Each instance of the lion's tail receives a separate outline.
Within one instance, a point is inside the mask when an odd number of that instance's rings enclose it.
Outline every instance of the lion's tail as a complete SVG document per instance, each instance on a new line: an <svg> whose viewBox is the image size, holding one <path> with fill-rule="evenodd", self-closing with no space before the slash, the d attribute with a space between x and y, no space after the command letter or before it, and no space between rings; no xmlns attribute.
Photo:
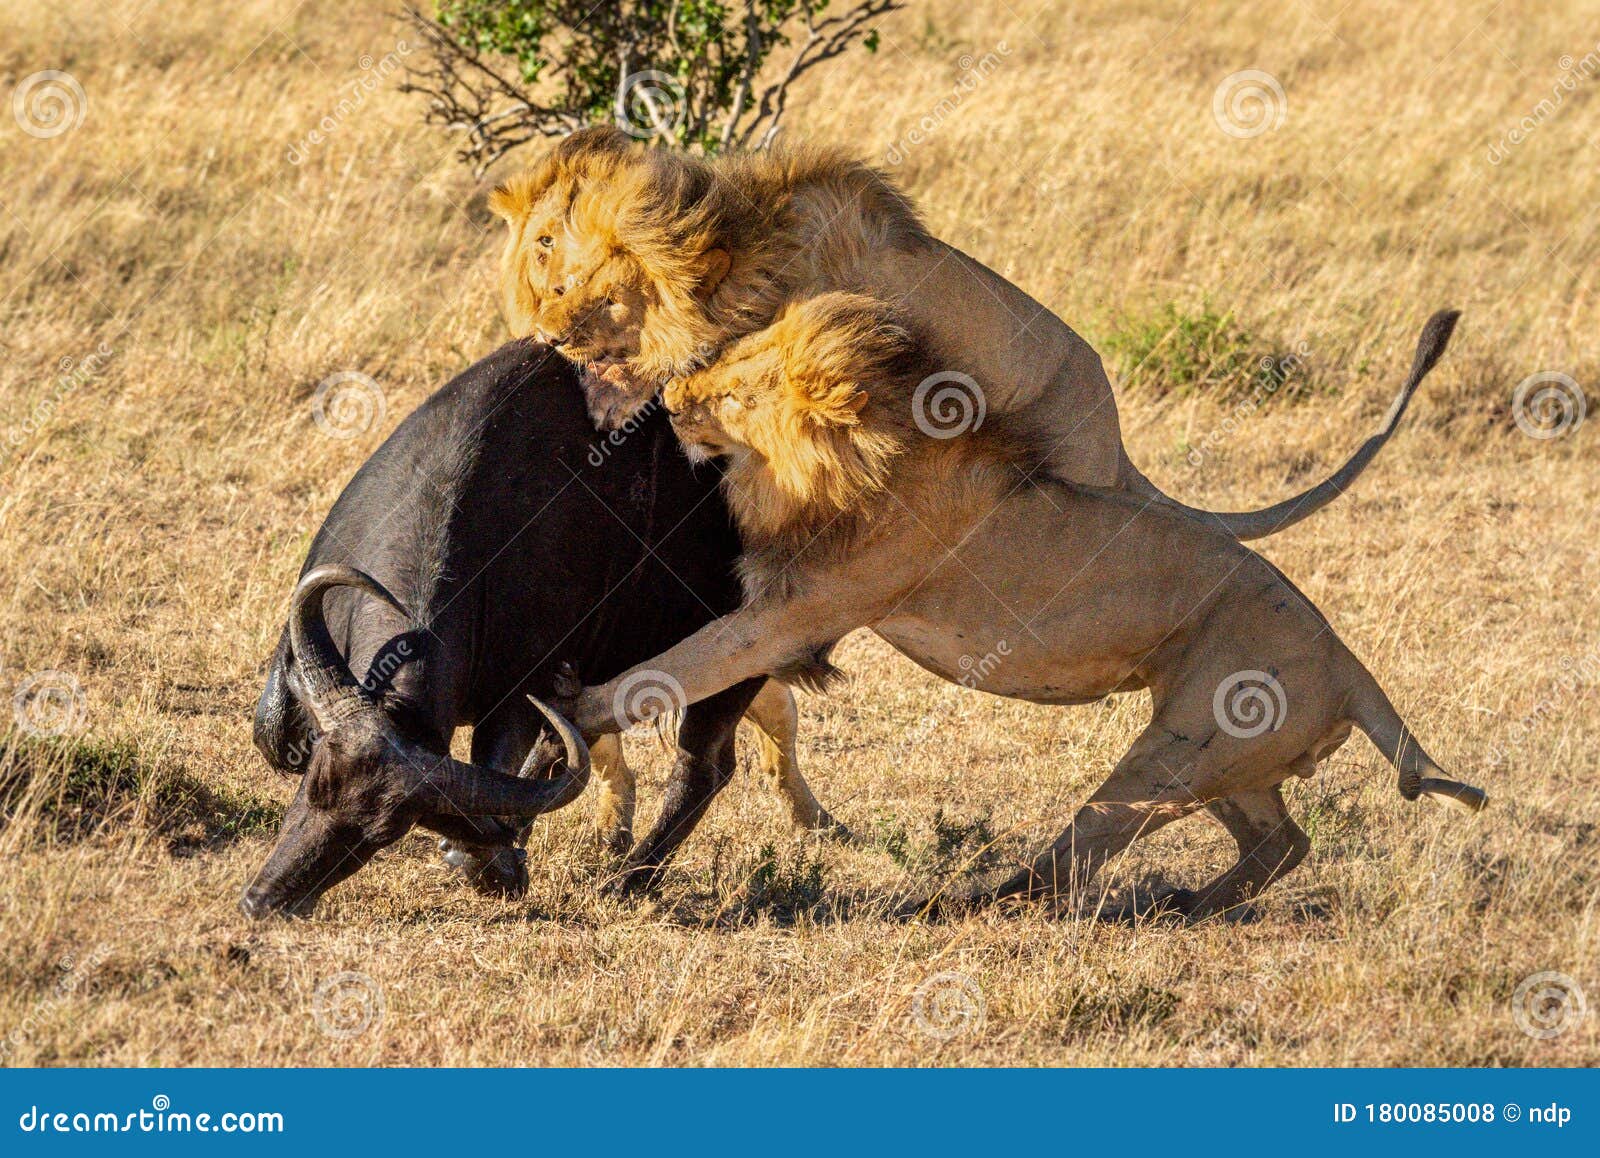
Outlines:
<svg viewBox="0 0 1600 1158"><path fill-rule="evenodd" d="M1128 490L1161 500L1216 526L1240 541L1260 539L1297 523L1328 504L1344 493L1383 447L1396 428L1418 386L1443 355L1459 316L1459 311L1447 310L1434 314L1426 324L1419 339L1411 371L1378 431L1368 439L1333 475L1300 494L1266 508L1244 512L1212 512L1190 507L1166 495L1130 464Z"/></svg>
<svg viewBox="0 0 1600 1158"><path fill-rule="evenodd" d="M1398 772L1398 790L1407 800L1414 800L1424 793L1449 799L1474 812L1481 810L1488 802L1487 794L1478 788L1444 777L1444 770L1428 755L1403 721L1375 679L1351 657L1359 670L1358 687L1352 699L1352 714L1356 723Z"/></svg>

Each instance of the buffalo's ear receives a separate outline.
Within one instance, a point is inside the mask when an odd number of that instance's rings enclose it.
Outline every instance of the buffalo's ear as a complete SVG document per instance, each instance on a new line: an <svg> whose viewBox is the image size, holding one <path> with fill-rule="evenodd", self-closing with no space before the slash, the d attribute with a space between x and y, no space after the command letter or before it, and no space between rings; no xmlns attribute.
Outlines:
<svg viewBox="0 0 1600 1158"><path fill-rule="evenodd" d="M706 253L702 259L704 267L699 284L696 289L696 295L703 301L707 301L713 296L731 268L731 257L728 251L722 248L713 248Z"/></svg>

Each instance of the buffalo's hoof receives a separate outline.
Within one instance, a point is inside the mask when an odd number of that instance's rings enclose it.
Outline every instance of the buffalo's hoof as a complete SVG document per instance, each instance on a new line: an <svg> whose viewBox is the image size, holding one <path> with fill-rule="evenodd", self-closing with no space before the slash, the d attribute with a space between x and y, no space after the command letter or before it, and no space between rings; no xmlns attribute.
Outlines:
<svg viewBox="0 0 1600 1158"><path fill-rule="evenodd" d="M599 892L602 897L617 900L632 900L640 898L653 891L659 883L660 872L652 868L640 866L624 868L601 885Z"/></svg>
<svg viewBox="0 0 1600 1158"><path fill-rule="evenodd" d="M487 896L515 899L525 895L529 885L525 850L515 847L477 848L460 845L449 841L440 841L446 864L459 871L476 891Z"/></svg>

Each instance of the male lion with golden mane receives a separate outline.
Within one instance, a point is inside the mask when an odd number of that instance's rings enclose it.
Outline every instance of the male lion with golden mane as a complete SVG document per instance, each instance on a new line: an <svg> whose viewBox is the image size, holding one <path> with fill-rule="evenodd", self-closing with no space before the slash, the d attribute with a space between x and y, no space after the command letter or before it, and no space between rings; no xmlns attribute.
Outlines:
<svg viewBox="0 0 1600 1158"><path fill-rule="evenodd" d="M1441 777L1371 674L1337 637L1328 622L1276 568L1230 536L1148 498L1050 478L1032 415L1018 411L956 437L931 436L912 418L912 396L935 365L910 320L873 298L830 293L788 308L771 327L734 343L716 364L669 385L664 398L681 440L695 457L727 459L724 482L744 543L745 605L638 668L678 679L691 703L755 675L825 680L829 648L850 630L868 626L916 663L948 680L973 683L972 651L999 652L1004 661L976 669L977 688L1048 705L1090 703L1119 692L1151 690L1153 715L1147 727L1050 849L983 899L1039 896L1088 883L1098 868L1137 838L1196 811L1206 810L1235 837L1239 861L1200 890L1170 893L1162 904L1195 918L1226 912L1248 901L1305 857L1310 841L1287 813L1279 786L1288 776L1307 776L1358 727L1399 771L1398 789L1407 800L1429 793L1481 808L1483 792ZM575 721L586 733L609 732L632 722L614 715L624 676L579 695ZM1412 389L1440 358L1457 318L1447 311L1432 318L1422 334L1407 386Z"/></svg>
<svg viewBox="0 0 1600 1158"><path fill-rule="evenodd" d="M501 270L507 320L516 336L537 335L589 370L585 379L592 414L602 428L617 428L673 379L712 363L732 341L767 326L789 304L829 291L859 292L894 304L914 322L940 380L914 399L923 427L940 430L1025 414L1049 473L1064 480L1119 489L1176 506L1241 540L1256 539L1299 521L1344 492L1393 432L1410 395L1402 391L1380 431L1330 478L1295 497L1253 512L1212 513L1184 506L1160 492L1130 461L1122 444L1116 403L1098 355L1076 332L1008 280L928 233L909 199L883 173L832 150L802 149L704 159L642 146L616 129L589 129L561 141L531 172L496 188L489 203L511 226Z"/></svg>

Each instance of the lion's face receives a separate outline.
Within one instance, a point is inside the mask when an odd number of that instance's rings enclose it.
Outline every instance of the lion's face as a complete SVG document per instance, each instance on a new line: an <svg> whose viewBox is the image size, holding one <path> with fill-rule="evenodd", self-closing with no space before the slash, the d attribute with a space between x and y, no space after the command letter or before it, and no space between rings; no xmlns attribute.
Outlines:
<svg viewBox="0 0 1600 1158"><path fill-rule="evenodd" d="M768 328L734 342L713 365L670 382L663 395L676 432L691 459L729 458L729 496L744 534L758 536L825 521L884 484L891 461L904 446L895 401L905 390L901 360L912 354L912 342L888 306L852 295L831 293L793 306ZM882 389L883 397L874 405L866 384Z"/></svg>
<svg viewBox="0 0 1600 1158"><path fill-rule="evenodd" d="M660 305L660 298L643 266L627 252L613 249L599 239L589 239L569 233L557 261L559 275L553 279L534 320L534 333L579 364L632 363L641 353L646 316Z"/></svg>
<svg viewBox="0 0 1600 1158"><path fill-rule="evenodd" d="M552 185L530 205L526 216L513 221L502 257L500 281L503 309L510 331L515 338L535 335L539 315L552 290L563 276L560 245L569 190Z"/></svg>
<svg viewBox="0 0 1600 1158"><path fill-rule="evenodd" d="M698 462L750 452L769 460L777 452L786 416L785 382L781 353L773 348L742 350L736 346L723 360L709 368L669 383L662 395L676 433L691 460Z"/></svg>

